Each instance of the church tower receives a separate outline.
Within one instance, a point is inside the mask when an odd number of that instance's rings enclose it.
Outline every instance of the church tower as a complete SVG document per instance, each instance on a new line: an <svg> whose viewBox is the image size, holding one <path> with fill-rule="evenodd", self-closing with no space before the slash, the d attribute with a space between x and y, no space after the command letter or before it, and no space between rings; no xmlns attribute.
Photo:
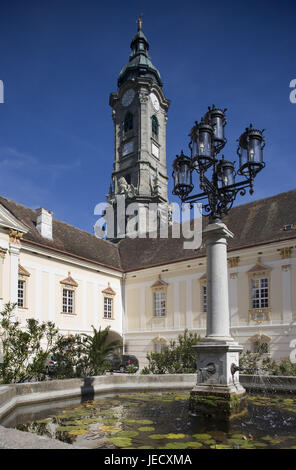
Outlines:
<svg viewBox="0 0 296 470"><path fill-rule="evenodd" d="M118 88L115 93L111 93L109 103L112 108L112 115L114 123L114 143L115 151L111 187L106 199L116 207L116 196L125 194L127 204L134 202L147 206L149 203L168 204L167 184L168 180L166 162L166 131L167 113L170 101L166 99L162 90L162 83L159 71L152 63L148 54L149 46L148 40L142 30L142 17L138 21L138 30L131 42L131 52L128 64L124 66L119 75L118 82Z"/></svg>

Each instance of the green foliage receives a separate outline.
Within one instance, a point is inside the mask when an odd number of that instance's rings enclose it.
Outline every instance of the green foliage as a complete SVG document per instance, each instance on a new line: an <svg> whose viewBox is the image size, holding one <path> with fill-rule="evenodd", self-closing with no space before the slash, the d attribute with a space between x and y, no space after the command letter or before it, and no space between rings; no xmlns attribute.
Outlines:
<svg viewBox="0 0 296 470"><path fill-rule="evenodd" d="M1 364L0 374L2 383L20 383L32 380L40 381L45 379L45 362L58 332L54 324L50 322L39 323L36 319L27 319L25 327L21 327L20 323L14 319L14 310L17 304L7 303L0 315L0 325L2 346L3 360Z"/></svg>
<svg viewBox="0 0 296 470"><path fill-rule="evenodd" d="M262 351L262 352L253 353L249 351L244 352L240 353L239 364L243 374L254 375L258 369L260 373L264 373L269 375L284 376L296 376L296 364L293 364L289 359L285 359L278 361L273 360Z"/></svg>
<svg viewBox="0 0 296 470"><path fill-rule="evenodd" d="M92 326L94 335L83 335L84 337L82 344L83 344L84 356L86 360L84 366L84 372L87 372L87 375L100 375L104 374L106 370L108 370L110 366L110 362L107 360L107 356L114 352L118 348L121 346L121 342L118 340L108 342L108 338L110 326L106 327L103 331L100 327L98 331Z"/></svg>
<svg viewBox="0 0 296 470"><path fill-rule="evenodd" d="M114 341L108 342L109 328L97 331L93 326L93 336L89 335L74 335L66 337L59 334L55 325L51 322L40 323L34 319L27 319L24 326L14 319L14 314L16 304L8 303L0 314L0 343L2 343L2 358L0 364L0 383L20 383L34 380L39 381L46 379L46 363L50 355L57 365L50 369L51 377L59 379L77 377L84 377L88 375L101 375L110 367L106 357L121 345L120 341Z"/></svg>
<svg viewBox="0 0 296 470"><path fill-rule="evenodd" d="M153 352L146 355L149 362L148 366L144 367L140 374L145 374L188 373L192 373L196 372L196 354L192 348L193 345L200 341L200 337L195 333L191 333L186 329L183 335L179 335L177 341L171 340L168 346L165 346L160 353Z"/></svg>
<svg viewBox="0 0 296 470"><path fill-rule="evenodd" d="M85 362L83 353L84 349L82 345L81 335L75 335L65 336L59 335L53 347L52 352L52 358L57 364L51 372L51 376L58 379L80 377L82 374L83 367Z"/></svg>

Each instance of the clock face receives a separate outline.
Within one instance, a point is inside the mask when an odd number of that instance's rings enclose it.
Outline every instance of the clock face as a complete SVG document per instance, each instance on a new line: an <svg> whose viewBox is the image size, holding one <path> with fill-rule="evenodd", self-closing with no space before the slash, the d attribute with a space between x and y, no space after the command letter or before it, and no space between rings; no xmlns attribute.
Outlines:
<svg viewBox="0 0 296 470"><path fill-rule="evenodd" d="M153 106L156 111L158 111L160 106L159 103L159 101L157 97L154 93L150 93L150 98Z"/></svg>
<svg viewBox="0 0 296 470"><path fill-rule="evenodd" d="M134 98L135 94L135 91L132 89L128 89L124 94L121 102L124 107L125 107L129 106L132 102Z"/></svg>

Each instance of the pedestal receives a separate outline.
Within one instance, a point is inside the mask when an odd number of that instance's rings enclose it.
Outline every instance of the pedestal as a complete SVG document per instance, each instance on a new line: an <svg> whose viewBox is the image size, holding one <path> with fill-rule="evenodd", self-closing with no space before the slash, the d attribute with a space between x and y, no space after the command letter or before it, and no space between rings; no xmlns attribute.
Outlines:
<svg viewBox="0 0 296 470"><path fill-rule="evenodd" d="M237 369L239 361L239 353L243 348L236 343L230 335L229 320L228 285L227 262L227 238L233 238L232 234L223 223L215 223L210 225L203 231L203 236L207 249L207 333L205 338L194 347L197 354L197 382L191 393L190 400L190 409L198 414L219 419L228 419L242 412L245 408L245 390L239 382L239 373Z"/></svg>
<svg viewBox="0 0 296 470"><path fill-rule="evenodd" d="M234 369L238 366L239 358L239 353L243 348L233 341L219 341L207 340L206 338L197 345L193 347L197 354L197 382L190 395L190 410L207 417L211 417L217 419L228 419L244 411L246 407L245 400L245 390L239 381L239 372Z"/></svg>

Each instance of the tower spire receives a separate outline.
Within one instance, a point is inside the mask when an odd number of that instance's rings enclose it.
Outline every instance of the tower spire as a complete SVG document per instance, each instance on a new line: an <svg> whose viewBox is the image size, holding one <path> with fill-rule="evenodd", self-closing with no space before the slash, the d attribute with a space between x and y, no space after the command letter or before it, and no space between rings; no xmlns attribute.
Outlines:
<svg viewBox="0 0 296 470"><path fill-rule="evenodd" d="M130 80L134 80L138 77L144 77L151 78L155 82L162 88L162 81L158 69L152 64L151 59L148 53L149 48L149 44L147 39L142 29L143 27L143 14L141 14L137 20L138 30L133 38L130 46L132 51L129 57L129 62L122 69L119 75L118 82L118 86L121 86L125 81Z"/></svg>

